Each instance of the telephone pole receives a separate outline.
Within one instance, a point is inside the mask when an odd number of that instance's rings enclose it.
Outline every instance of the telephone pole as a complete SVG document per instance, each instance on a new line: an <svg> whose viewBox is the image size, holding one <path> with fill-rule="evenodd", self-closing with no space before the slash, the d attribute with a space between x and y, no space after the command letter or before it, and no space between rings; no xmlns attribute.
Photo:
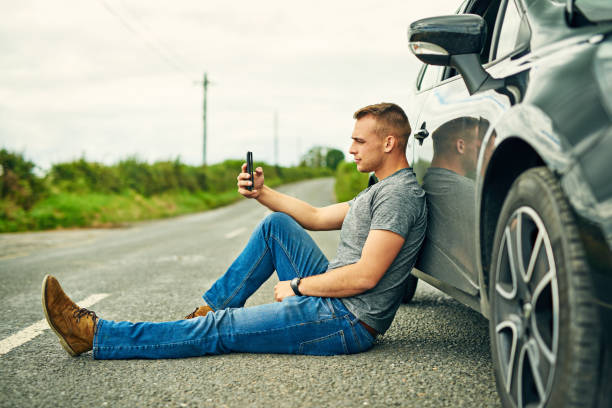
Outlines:
<svg viewBox="0 0 612 408"><path fill-rule="evenodd" d="M297 166L301 165L300 164L301 156L301 139L299 135L297 138L296 144L297 162Z"/></svg>
<svg viewBox="0 0 612 408"><path fill-rule="evenodd" d="M207 74L205 71L202 82L203 88L203 152L202 150L203 156L203 165L207 165L206 155L207 157L207 89L209 82L207 78Z"/></svg>
<svg viewBox="0 0 612 408"><path fill-rule="evenodd" d="M274 112L274 161L276 166L280 165L279 164L278 157L278 114L276 110Z"/></svg>

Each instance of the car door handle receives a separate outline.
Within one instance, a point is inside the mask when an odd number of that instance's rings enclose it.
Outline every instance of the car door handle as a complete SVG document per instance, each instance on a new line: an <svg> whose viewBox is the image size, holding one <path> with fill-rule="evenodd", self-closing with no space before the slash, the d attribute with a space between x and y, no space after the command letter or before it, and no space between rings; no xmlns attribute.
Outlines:
<svg viewBox="0 0 612 408"><path fill-rule="evenodd" d="M429 136L429 134L428 130L423 127L421 129L417 130L414 134L415 139L418 140L420 146L421 145L423 144L423 140Z"/></svg>

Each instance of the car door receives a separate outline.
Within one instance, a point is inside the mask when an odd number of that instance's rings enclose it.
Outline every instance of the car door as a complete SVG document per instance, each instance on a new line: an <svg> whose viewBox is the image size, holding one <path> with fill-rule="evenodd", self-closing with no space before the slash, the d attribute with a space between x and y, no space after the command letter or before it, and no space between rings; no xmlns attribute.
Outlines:
<svg viewBox="0 0 612 408"><path fill-rule="evenodd" d="M450 66L442 70L440 81L419 96L423 104L415 124L413 156L413 167L428 196L429 221L427 236L416 267L420 271L473 296L477 296L480 290L478 267L479 246L477 242L477 185L495 143L495 134L492 126L514 102L511 95L502 94L492 90L470 95L461 77ZM503 73L509 70L504 65L514 63L509 56L495 57L504 51L509 38L517 38L521 17L521 13L513 0L474 0L467 5L466 13L478 14L486 21L489 28L486 44L481 54L481 61L490 73ZM501 44L498 40L506 20L510 21Z"/></svg>

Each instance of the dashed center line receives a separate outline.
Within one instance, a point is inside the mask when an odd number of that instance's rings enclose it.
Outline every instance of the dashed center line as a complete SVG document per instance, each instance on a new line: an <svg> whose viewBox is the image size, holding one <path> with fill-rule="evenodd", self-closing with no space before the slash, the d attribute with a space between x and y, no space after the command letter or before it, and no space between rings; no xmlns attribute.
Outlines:
<svg viewBox="0 0 612 408"><path fill-rule="evenodd" d="M234 238L239 235L246 231L246 229L245 227L241 227L228 233L223 236L227 239L229 239Z"/></svg>
<svg viewBox="0 0 612 408"><path fill-rule="evenodd" d="M33 339L42 333L45 330L50 328L45 318L12 335L0 342L0 357L13 349ZM80 307L87 308L93 305L103 299L109 296L109 294L103 293L91 295L77 303Z"/></svg>

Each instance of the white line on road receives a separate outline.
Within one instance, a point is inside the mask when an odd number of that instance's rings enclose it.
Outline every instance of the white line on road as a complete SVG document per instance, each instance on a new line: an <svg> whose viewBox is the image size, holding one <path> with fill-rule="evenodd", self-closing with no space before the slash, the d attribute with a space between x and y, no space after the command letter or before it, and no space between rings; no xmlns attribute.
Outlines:
<svg viewBox="0 0 612 408"><path fill-rule="evenodd" d="M8 337L0 342L0 357L13 349L31 340L41 334L46 329L50 329L45 318ZM83 308L87 308L110 295L105 293L101 293L99 294L94 294L89 296L80 302L76 303Z"/></svg>
<svg viewBox="0 0 612 408"><path fill-rule="evenodd" d="M240 227L242 228L239 228L224 235L226 236L223 236L227 239L232 239L246 231L246 228L244 227Z"/></svg>

